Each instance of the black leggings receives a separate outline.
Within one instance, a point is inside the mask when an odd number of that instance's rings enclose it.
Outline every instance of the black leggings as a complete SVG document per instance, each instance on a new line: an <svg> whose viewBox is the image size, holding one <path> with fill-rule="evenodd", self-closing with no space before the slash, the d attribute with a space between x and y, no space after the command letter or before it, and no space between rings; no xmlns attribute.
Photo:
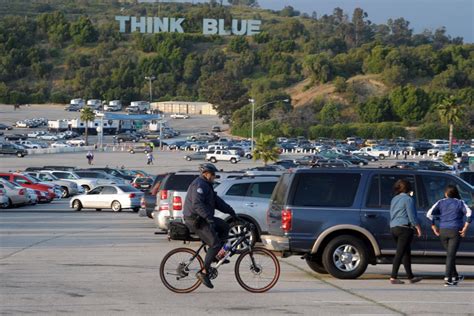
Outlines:
<svg viewBox="0 0 474 316"><path fill-rule="evenodd" d="M446 268L445 277L451 280L458 277L458 272L457 274L455 259L456 261L456 254L458 250L461 238L458 230L448 229L440 229L440 239L443 246L447 250L446 264Z"/></svg>
<svg viewBox="0 0 474 316"><path fill-rule="evenodd" d="M393 263L391 277L395 279L398 277L398 273L400 265L403 262L404 267L408 277L411 280L414 276L411 267L411 244L413 239L414 231L410 227L402 226L391 227L391 232L395 241L397 245L396 255L393 260Z"/></svg>

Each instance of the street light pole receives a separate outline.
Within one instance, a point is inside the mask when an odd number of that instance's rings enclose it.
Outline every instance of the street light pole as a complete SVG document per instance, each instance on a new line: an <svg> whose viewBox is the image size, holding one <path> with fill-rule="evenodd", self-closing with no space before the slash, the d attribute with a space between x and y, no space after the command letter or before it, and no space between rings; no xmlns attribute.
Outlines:
<svg viewBox="0 0 474 316"><path fill-rule="evenodd" d="M252 105L252 111L251 130L251 152L253 155L254 145L254 134L255 114L255 100L253 99L249 99L249 103L250 101ZM284 102L286 103L290 101L289 99L284 99L280 100L277 100L268 102L256 108L258 109L263 107L267 105L279 102Z"/></svg>
<svg viewBox="0 0 474 316"><path fill-rule="evenodd" d="M149 81L149 90L150 100L150 104L152 101L152 81L153 81L157 78L154 76L145 76L145 79Z"/></svg>

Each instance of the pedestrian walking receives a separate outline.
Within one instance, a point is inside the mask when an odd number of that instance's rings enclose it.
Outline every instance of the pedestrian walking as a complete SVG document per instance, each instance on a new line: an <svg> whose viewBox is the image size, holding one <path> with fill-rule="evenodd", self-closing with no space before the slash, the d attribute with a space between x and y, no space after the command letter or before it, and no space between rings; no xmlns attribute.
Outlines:
<svg viewBox="0 0 474 316"><path fill-rule="evenodd" d="M94 154L93 155L92 151L88 151L88 154L87 152L86 157L88 161L88 165L92 165L93 164Z"/></svg>
<svg viewBox="0 0 474 316"><path fill-rule="evenodd" d="M152 152L149 152L145 155L147 155L147 165L153 165L153 156Z"/></svg>
<svg viewBox="0 0 474 316"><path fill-rule="evenodd" d="M405 160L407 160L408 152L409 151L405 150L403 151L404 159Z"/></svg>
<svg viewBox="0 0 474 316"><path fill-rule="evenodd" d="M411 245L414 235L415 230L418 237L421 237L421 228L418 221L413 198L408 193L412 191L410 183L406 180L400 179L394 185L393 190L395 195L391 201L390 210L390 229L393 237L396 243L396 253L393 262L392 271L390 279L390 284L405 284L402 280L398 279L398 273L402 261L410 283L415 283L421 281L422 278L413 276L411 266Z"/></svg>
<svg viewBox="0 0 474 316"><path fill-rule="evenodd" d="M113 139L113 145L115 146L117 142L117 138L114 134Z"/></svg>
<svg viewBox="0 0 474 316"><path fill-rule="evenodd" d="M455 286L465 278L458 274L456 267L456 256L461 240L465 236L472 219L472 211L462 199L456 186L447 185L444 192L445 198L438 201L433 205L427 213L427 217L432 221L431 227L435 235L440 237L440 241L447 252L446 260L445 279L445 286ZM438 225L435 224L439 221ZM466 219L464 222L464 216Z"/></svg>

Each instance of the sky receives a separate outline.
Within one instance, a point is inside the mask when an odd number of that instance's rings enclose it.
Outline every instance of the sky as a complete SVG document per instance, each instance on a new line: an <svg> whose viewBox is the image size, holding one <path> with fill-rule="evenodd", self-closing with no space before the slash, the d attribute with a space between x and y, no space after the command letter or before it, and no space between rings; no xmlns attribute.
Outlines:
<svg viewBox="0 0 474 316"><path fill-rule="evenodd" d="M410 22L410 27L414 29L415 33L420 33L426 29L434 30L445 25L448 35L455 37L463 37L465 43L474 43L474 0L257 0L260 6L266 9L279 10L286 6L290 5L298 11L310 14L315 10L319 16L326 14L331 15L334 8L339 7L351 17L354 8L359 7L368 13L369 18L372 22L377 24L386 23L389 18L393 19L402 17ZM170 2L209 2L205 0L153 0L151 1Z"/></svg>

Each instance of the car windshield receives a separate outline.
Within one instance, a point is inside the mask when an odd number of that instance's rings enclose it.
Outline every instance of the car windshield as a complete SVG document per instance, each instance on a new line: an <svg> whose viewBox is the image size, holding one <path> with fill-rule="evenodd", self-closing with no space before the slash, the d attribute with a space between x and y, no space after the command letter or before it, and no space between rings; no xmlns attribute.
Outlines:
<svg viewBox="0 0 474 316"><path fill-rule="evenodd" d="M15 186L10 182L3 180L1 181L0 182L1 184L2 182L2 184L10 189L15 189Z"/></svg>
<svg viewBox="0 0 474 316"><path fill-rule="evenodd" d="M131 186L118 186L118 188L122 190L124 192L142 192L137 189Z"/></svg>
<svg viewBox="0 0 474 316"><path fill-rule="evenodd" d="M26 174L23 174L23 175L28 181L32 183L37 183L41 181L39 180L38 179Z"/></svg>

